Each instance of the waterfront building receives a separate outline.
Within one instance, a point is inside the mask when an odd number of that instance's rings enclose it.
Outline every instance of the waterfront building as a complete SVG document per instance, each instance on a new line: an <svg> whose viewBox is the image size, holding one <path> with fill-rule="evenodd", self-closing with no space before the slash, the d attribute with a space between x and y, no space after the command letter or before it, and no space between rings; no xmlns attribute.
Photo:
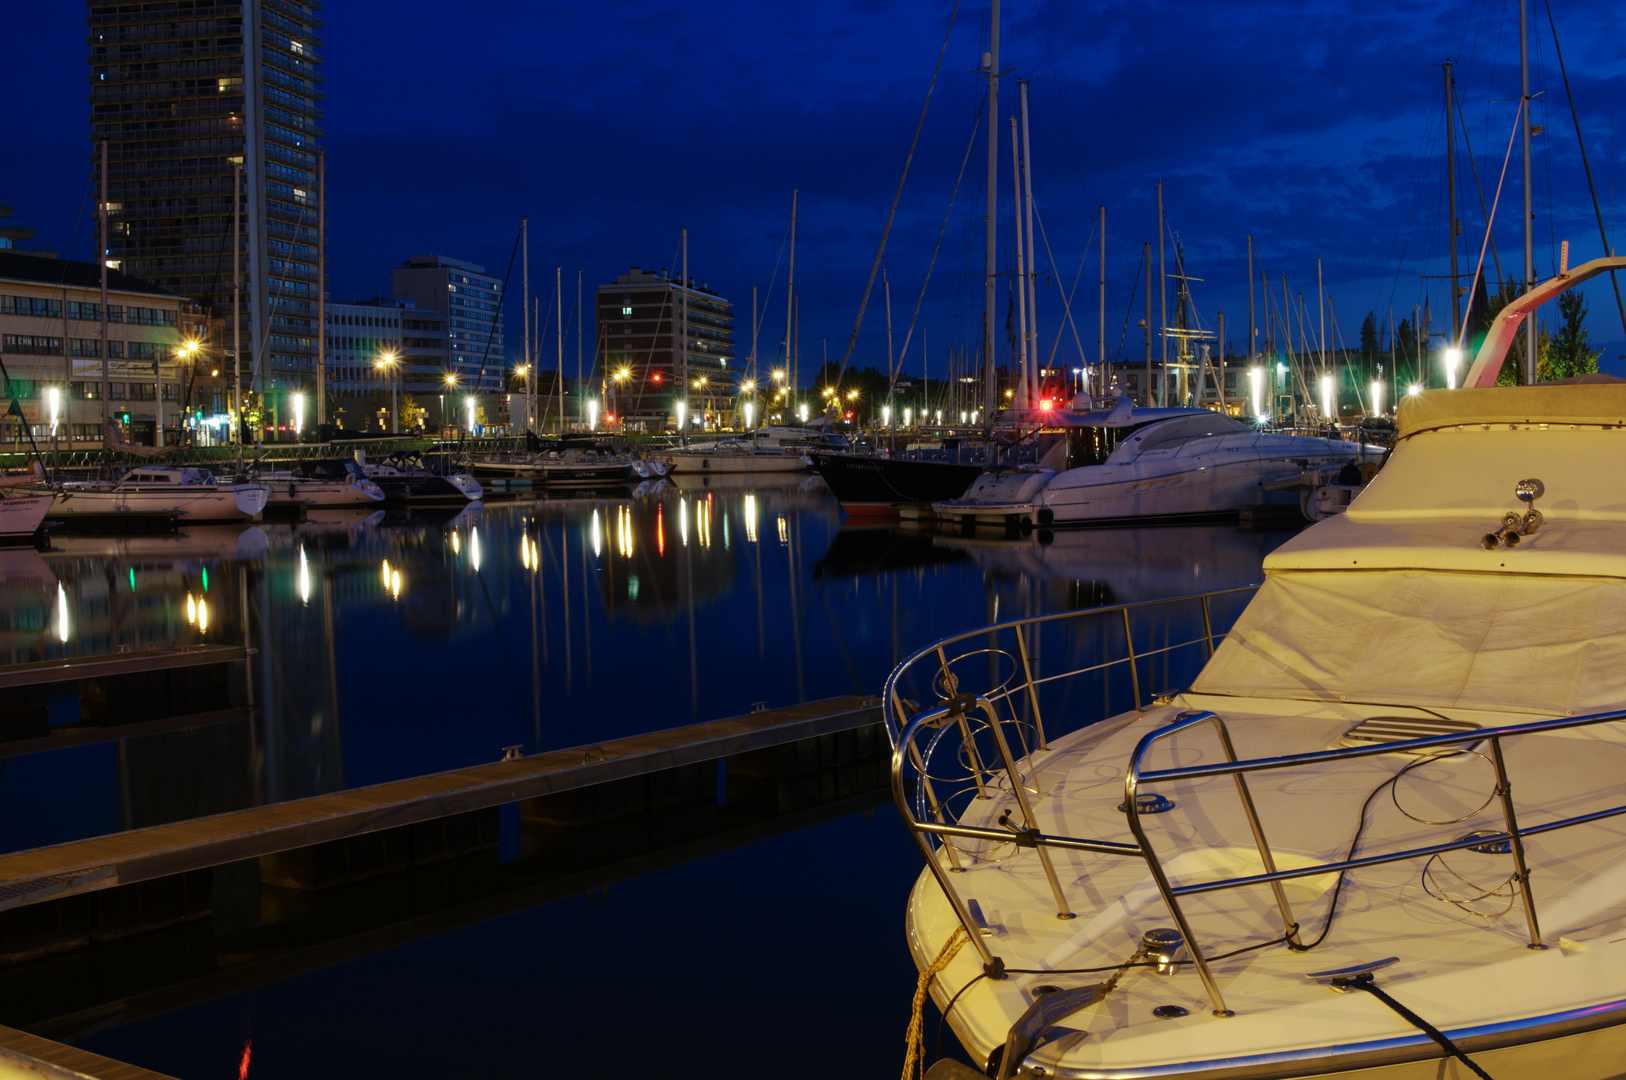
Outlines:
<svg viewBox="0 0 1626 1080"><path fill-rule="evenodd" d="M320 0L210 0L112 5L90 0L87 17L90 53L91 169L99 199L103 144L106 148L106 257L115 268L207 307L232 329L234 175L240 168L242 365L245 392L308 389L315 378L318 262L320 76Z"/></svg>
<svg viewBox="0 0 1626 1080"><path fill-rule="evenodd" d="M448 373L455 375L457 384L463 392L490 393L502 391L507 360L505 351L501 280L486 273L484 266L440 255L410 257L392 272L392 295L399 300L411 301L419 312L438 312L444 321L449 361Z"/></svg>
<svg viewBox="0 0 1626 1080"><path fill-rule="evenodd" d="M602 365L612 398L605 406L627 423L661 426L675 422L680 378L688 378L688 414L691 425L703 425L709 415L714 421L733 406L734 331L731 304L703 281L685 283L663 271L649 272L635 266L612 283L599 286L595 301Z"/></svg>
<svg viewBox="0 0 1626 1080"><path fill-rule="evenodd" d="M50 440L50 393L55 389L59 408L57 437L61 443L101 445L102 437L102 333L101 268L95 264L0 250L0 355L35 440ZM108 272L107 323L108 408L111 415L126 423L131 442L153 445L161 403L166 444L176 443L181 426L200 427L199 441L216 441L228 405L229 377L219 318L212 319L198 304L111 268ZM0 420L0 440L11 446L23 439L22 421L11 415Z"/></svg>
<svg viewBox="0 0 1626 1080"><path fill-rule="evenodd" d="M378 298L350 303L326 305L327 335L327 391L338 407L336 423L353 430L375 427L380 408L392 407L394 383L399 378L399 394L428 412L427 422L438 427L442 422L439 398L446 391L445 375L453 369L444 317L437 311L419 309L412 300ZM387 414L382 422L387 431Z"/></svg>

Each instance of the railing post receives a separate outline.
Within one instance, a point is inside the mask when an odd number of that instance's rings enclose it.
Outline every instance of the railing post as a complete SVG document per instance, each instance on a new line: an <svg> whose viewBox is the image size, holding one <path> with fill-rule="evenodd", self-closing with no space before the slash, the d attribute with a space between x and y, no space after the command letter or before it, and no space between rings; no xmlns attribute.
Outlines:
<svg viewBox="0 0 1626 1080"><path fill-rule="evenodd" d="M989 723L1010 780L1012 793L1023 815L1025 827L1035 833L1039 831L1038 826L999 721L990 702L985 699L977 698L977 704L983 711ZM1048 853L1042 845L1035 844L1034 847L1053 893L1058 910L1058 918L1065 919L1075 918L1066 901L1059 881Z"/></svg>
<svg viewBox="0 0 1626 1080"><path fill-rule="evenodd" d="M1138 666L1133 645L1131 625L1128 606L1120 608L1122 617L1132 685L1133 707L1137 711L1141 710L1141 698L1139 688Z"/></svg>
<svg viewBox="0 0 1626 1080"><path fill-rule="evenodd" d="M1233 777L1266 873L1274 874L1277 870L1244 775L1237 771ZM1272 881L1270 885L1282 919L1286 938L1290 948L1296 951L1303 950L1298 934L1298 926L1280 881ZM1237 758L1225 724L1219 717L1211 714L1210 718L1217 728L1224 751L1229 761L1236 762Z"/></svg>
<svg viewBox="0 0 1626 1080"><path fill-rule="evenodd" d="M1542 942L1538 919L1530 887L1530 873L1526 863L1522 839L1518 827L1502 750L1500 737L1492 737L1491 742L1492 756L1497 778L1496 794L1501 798L1506 830L1509 835L1516 868L1516 877L1525 913L1530 941L1529 948L1539 950L1548 947Z"/></svg>
<svg viewBox="0 0 1626 1080"><path fill-rule="evenodd" d="M972 776L978 792L978 799L989 799L985 784L984 775L987 771L982 762L963 710L950 709L950 713L956 720L961 732L962 740L971 768ZM936 650L939 661L941 674L948 680L955 680L943 649L940 647ZM944 686L951 696L957 693L957 687Z"/></svg>
<svg viewBox="0 0 1626 1080"><path fill-rule="evenodd" d="M1207 645L1207 654L1209 658L1213 657L1215 650L1210 610L1209 595L1204 593L1201 598L1201 603L1204 633Z"/></svg>
<svg viewBox="0 0 1626 1080"><path fill-rule="evenodd" d="M1185 941L1204 987L1210 997L1214 1016L1229 1017L1235 1015L1226 1006L1221 992L1159 860L1140 821L1136 801L1140 752L1156 734L1144 738L1132 758L1125 780L1125 811L1128 823L1144 855L1149 870L1160 893Z"/></svg>
<svg viewBox="0 0 1626 1080"><path fill-rule="evenodd" d="M912 723L901 732L899 745L895 748L892 761L892 785L894 800L909 827L909 831L920 849L930 870L982 960L984 973L991 979L1005 978L1003 961L993 955L984 940L977 925L923 832L915 826L913 815L909 811L902 781L902 762L905 745L913 749L912 740L919 725Z"/></svg>
<svg viewBox="0 0 1626 1080"><path fill-rule="evenodd" d="M1028 696L1033 713L1038 740L1038 750L1048 750L1037 693L1034 685L1029 654L1022 629L1019 625L1013 628L1017 642L1019 656L1022 664ZM1037 777L1035 781L1037 787Z"/></svg>

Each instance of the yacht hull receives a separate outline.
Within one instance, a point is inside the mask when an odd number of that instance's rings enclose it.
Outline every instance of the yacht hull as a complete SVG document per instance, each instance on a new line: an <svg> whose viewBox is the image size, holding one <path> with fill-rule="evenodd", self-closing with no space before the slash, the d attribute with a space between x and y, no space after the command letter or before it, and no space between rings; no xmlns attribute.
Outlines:
<svg viewBox="0 0 1626 1080"><path fill-rule="evenodd" d="M0 543L16 543L28 540L36 533L52 504L52 497L48 495L22 495L0 499Z"/></svg>
<svg viewBox="0 0 1626 1080"><path fill-rule="evenodd" d="M1277 478L1356 459L1363 449L1357 444L1318 439L1289 438L1281 448L1262 452L1245 437L1178 460L1146 461L1089 466L1058 473L1034 495L1016 489L1021 477L1012 478L1012 498L1002 498L997 484L963 498L932 504L936 517L965 525L1028 525L1041 528L1216 519L1265 505L1298 506L1298 492L1268 490Z"/></svg>
<svg viewBox="0 0 1626 1080"><path fill-rule="evenodd" d="M303 506L316 508L375 507L383 501L382 491L371 492L345 481L297 480L293 481L270 481L265 485L269 488L268 506Z"/></svg>
<svg viewBox="0 0 1626 1080"><path fill-rule="evenodd" d="M666 460L670 474L749 474L803 472L809 468L806 458L786 453L715 453L703 452L673 453Z"/></svg>
<svg viewBox="0 0 1626 1080"><path fill-rule="evenodd" d="M888 512L900 505L929 503L960 498L982 472L982 465L836 454L811 454L814 470L822 477L842 506L850 513Z"/></svg>
<svg viewBox="0 0 1626 1080"><path fill-rule="evenodd" d="M253 521L264 510L268 495L267 488L258 484L185 486L133 489L118 489L98 487L68 487L56 493L49 512L51 516L76 517L173 514L190 523L208 522Z"/></svg>

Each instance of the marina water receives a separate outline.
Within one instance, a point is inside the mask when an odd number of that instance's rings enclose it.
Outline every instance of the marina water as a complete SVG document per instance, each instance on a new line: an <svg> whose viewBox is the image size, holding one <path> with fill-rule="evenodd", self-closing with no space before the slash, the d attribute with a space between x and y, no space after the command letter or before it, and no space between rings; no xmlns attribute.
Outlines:
<svg viewBox="0 0 1626 1080"><path fill-rule="evenodd" d="M0 663L191 643L247 644L252 717L0 759L0 842L8 852L494 761L514 746L524 755L840 695L875 694L896 662L934 639L1007 618L1222 588L1259 580L1261 558L1289 535L1218 524L1011 536L940 534L849 524L817 478L794 476L670 482L625 493L489 501L455 514L328 512L301 524L187 528L172 537L55 536L49 550L0 550ZM230 875L216 871L213 918L15 965L0 977L0 1021L181 1078L231 1076L249 1052L252 1076L558 1075L609 1068L697 1076L733 1075L742 1062L773 1062L776 1074L814 1077L889 1073L899 1056L916 974L898 935L898 914L920 860L881 786L855 796L740 819L740 828L681 843L601 832L574 861L527 856L514 806L503 808L499 857L520 884L459 899L467 873L454 863L426 882L347 886L282 923L232 925ZM74 694L50 700L53 730L81 722Z"/></svg>

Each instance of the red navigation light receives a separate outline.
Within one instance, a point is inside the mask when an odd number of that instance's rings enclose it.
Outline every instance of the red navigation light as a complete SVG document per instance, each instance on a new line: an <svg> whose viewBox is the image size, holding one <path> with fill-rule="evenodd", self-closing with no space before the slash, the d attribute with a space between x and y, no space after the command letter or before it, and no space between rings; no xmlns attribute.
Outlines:
<svg viewBox="0 0 1626 1080"><path fill-rule="evenodd" d="M1050 399L1041 399L1040 405L1041 411L1050 411L1053 407L1053 401Z"/></svg>
<svg viewBox="0 0 1626 1080"><path fill-rule="evenodd" d="M848 421L852 421L854 418L854 414L851 410L845 413L845 419Z"/></svg>
<svg viewBox="0 0 1626 1080"><path fill-rule="evenodd" d="M657 372L652 375L652 381L659 384L662 380L662 373Z"/></svg>

